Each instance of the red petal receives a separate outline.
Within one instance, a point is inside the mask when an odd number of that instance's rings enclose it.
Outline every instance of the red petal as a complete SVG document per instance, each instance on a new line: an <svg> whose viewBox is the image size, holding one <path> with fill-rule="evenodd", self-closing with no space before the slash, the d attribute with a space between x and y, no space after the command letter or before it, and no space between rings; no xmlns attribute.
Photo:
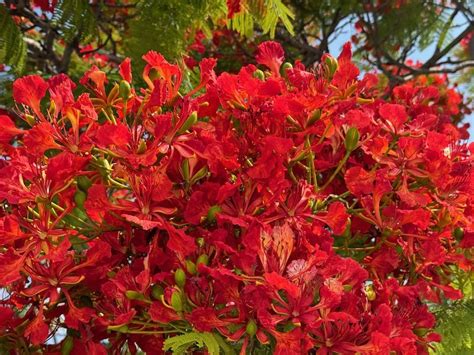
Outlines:
<svg viewBox="0 0 474 355"><path fill-rule="evenodd" d="M259 45L257 50L256 59L257 63L267 66L275 75L279 76L280 67L284 60L284 51L282 47L279 43L272 41L266 41Z"/></svg>
<svg viewBox="0 0 474 355"><path fill-rule="evenodd" d="M48 88L48 84L44 79L37 75L30 75L17 79L13 84L13 97L15 101L19 103L24 104L32 108L37 115L41 114L40 113L40 101L45 95Z"/></svg>

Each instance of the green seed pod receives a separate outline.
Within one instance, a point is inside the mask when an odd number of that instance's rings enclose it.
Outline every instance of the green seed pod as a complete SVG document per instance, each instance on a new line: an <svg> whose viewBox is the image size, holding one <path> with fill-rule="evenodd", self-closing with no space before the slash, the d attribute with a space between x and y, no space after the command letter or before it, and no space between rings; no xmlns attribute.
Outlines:
<svg viewBox="0 0 474 355"><path fill-rule="evenodd" d="M75 202L78 207L83 207L85 201L87 197L87 195L84 191L80 190L77 190L74 196L74 200Z"/></svg>
<svg viewBox="0 0 474 355"><path fill-rule="evenodd" d="M201 264L203 264L207 266L209 262L209 258L207 254L201 254L198 258L196 262L196 265L199 266Z"/></svg>
<svg viewBox="0 0 474 355"><path fill-rule="evenodd" d="M174 276L177 287L178 285L180 288L184 287L184 286L186 282L186 275L183 269L180 268L176 270Z"/></svg>
<svg viewBox="0 0 474 355"><path fill-rule="evenodd" d="M120 97L124 100L128 100L128 97L129 99L131 93L131 89L130 85L127 81L123 80L120 83L119 89L119 93Z"/></svg>
<svg viewBox="0 0 474 355"><path fill-rule="evenodd" d="M247 324L246 329L246 333L250 336L254 336L256 333L258 328L254 320L250 320Z"/></svg>
<svg viewBox="0 0 474 355"><path fill-rule="evenodd" d="M63 341L61 347L61 355L69 355L71 352L73 348L74 342L72 337L71 336L67 336Z"/></svg>
<svg viewBox="0 0 474 355"><path fill-rule="evenodd" d="M453 235L457 241L461 241L462 240L464 236L464 232L463 228L459 227L458 227L454 229L453 234Z"/></svg>
<svg viewBox="0 0 474 355"><path fill-rule="evenodd" d="M181 127L178 132L178 134L182 134L184 133L196 123L198 119L198 116L196 111L193 111Z"/></svg>
<svg viewBox="0 0 474 355"><path fill-rule="evenodd" d="M92 186L92 181L86 176L82 175L77 178L77 187L81 190L85 192Z"/></svg>
<svg viewBox="0 0 474 355"><path fill-rule="evenodd" d="M145 298L143 294L139 292L132 290L127 290L125 293L125 295L128 299L133 300L144 300Z"/></svg>
<svg viewBox="0 0 474 355"><path fill-rule="evenodd" d="M254 77L260 80L264 80L265 79L265 75L263 71L259 69L257 69L253 74Z"/></svg>
<svg viewBox="0 0 474 355"><path fill-rule="evenodd" d="M157 284L156 284L152 286L151 293L152 297L157 300L160 300L164 293L163 287L161 285Z"/></svg>
<svg viewBox="0 0 474 355"><path fill-rule="evenodd" d="M183 301L181 295L179 291L174 291L171 297L171 305L173 309L177 312L182 312L183 310Z"/></svg>
<svg viewBox="0 0 474 355"><path fill-rule="evenodd" d="M196 266L196 264L190 260L186 260L186 269L188 273L192 275L196 275L197 271Z"/></svg>
<svg viewBox="0 0 474 355"><path fill-rule="evenodd" d="M347 153L348 152L352 152L357 146L359 142L359 132L356 127L351 127L347 132L345 140L345 145Z"/></svg>

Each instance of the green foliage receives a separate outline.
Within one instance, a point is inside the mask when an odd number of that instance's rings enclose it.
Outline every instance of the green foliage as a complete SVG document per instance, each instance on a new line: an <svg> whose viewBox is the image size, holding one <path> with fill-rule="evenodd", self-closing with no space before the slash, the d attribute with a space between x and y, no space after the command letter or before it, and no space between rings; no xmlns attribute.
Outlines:
<svg viewBox="0 0 474 355"><path fill-rule="evenodd" d="M13 20L9 15L6 8L0 4L0 62L12 66L15 71L19 74L23 71L25 63L26 53L26 45L23 39L23 36L20 30L15 24Z"/></svg>
<svg viewBox="0 0 474 355"><path fill-rule="evenodd" d="M52 22L56 27L61 29L63 37L66 42L70 42L76 37L78 41L86 43L92 39L97 35L97 23L95 14L93 12L88 0L60 0L55 9L53 16Z"/></svg>
<svg viewBox="0 0 474 355"><path fill-rule="evenodd" d="M280 20L291 35L294 35L293 25L291 20L294 19L294 13L280 0L256 0L242 3L242 8L240 12L234 15L233 19L229 23L229 27L247 38L253 37L256 24L260 25L264 34L270 34L271 39L275 37L275 31Z"/></svg>
<svg viewBox="0 0 474 355"><path fill-rule="evenodd" d="M438 326L436 330L442 335L442 342L435 345L434 353L437 354L461 355L474 353L474 326L473 322L474 318L474 298L467 301L460 301L448 306L440 306L434 310L438 320Z"/></svg>
<svg viewBox="0 0 474 355"><path fill-rule="evenodd" d="M166 57L170 59L176 58L183 54L187 46L194 38L194 33L188 31L191 27L193 31L202 30L210 36L214 21L225 16L226 10L225 0L177 0L173 1L155 0L149 1L141 1L137 10L137 15L130 23L130 33L125 40L125 45L129 56L136 60L149 50L154 50L160 52Z"/></svg>
<svg viewBox="0 0 474 355"><path fill-rule="evenodd" d="M465 272L459 269L455 270L456 278L453 284L456 288L462 290L464 296L462 300L446 304L433 306L432 310L436 316L438 325L436 331L442 335L442 342L436 344L433 351L434 354L458 355L465 355L474 353L474 295L473 291L474 281L474 273L470 272Z"/></svg>
<svg viewBox="0 0 474 355"><path fill-rule="evenodd" d="M164 350L171 350L175 354L185 354L188 349L194 346L201 348L206 347L209 354L212 355L219 355L220 344L213 333L207 332L200 333L196 332L193 332L185 334L176 336L166 339L164 343Z"/></svg>

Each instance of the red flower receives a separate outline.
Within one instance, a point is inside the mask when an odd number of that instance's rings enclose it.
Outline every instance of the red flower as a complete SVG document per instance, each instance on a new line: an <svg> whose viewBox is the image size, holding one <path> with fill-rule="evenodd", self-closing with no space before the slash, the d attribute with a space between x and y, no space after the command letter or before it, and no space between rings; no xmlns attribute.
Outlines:
<svg viewBox="0 0 474 355"><path fill-rule="evenodd" d="M48 88L48 83L44 79L37 75L31 75L21 78L17 79L13 84L13 97L17 103L26 105L31 108L38 117L42 117L40 106L40 101L45 95Z"/></svg>

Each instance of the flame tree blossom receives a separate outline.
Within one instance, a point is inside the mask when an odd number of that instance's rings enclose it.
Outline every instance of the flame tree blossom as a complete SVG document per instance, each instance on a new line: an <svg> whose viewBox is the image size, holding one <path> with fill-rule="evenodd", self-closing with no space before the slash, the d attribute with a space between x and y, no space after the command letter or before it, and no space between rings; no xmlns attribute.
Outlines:
<svg viewBox="0 0 474 355"><path fill-rule="evenodd" d="M441 340L433 330L436 321L426 304L463 297L452 285L454 268L470 271L474 242L472 145L463 144L467 129L454 126L462 98L439 77L428 80L417 79L388 91L373 73L361 78L347 44L337 59L328 55L311 71L299 63L284 63L284 51L277 42L264 42L258 47L255 65L245 66L236 74L214 72L215 60L202 60L200 83L184 92L185 70L154 51L145 55L144 88L135 85L128 58L120 67L121 82L111 82L100 68L93 67L83 76L81 90L63 74L47 80L37 76L20 77L13 86L20 123L1 115L0 148L0 286L5 290L0 307L0 348L8 353L38 351L48 354L97 354L145 351L152 354L172 348L186 334L208 341L187 343L190 352L211 344L243 354L266 348L277 354L332 353L353 354L427 354L430 344ZM61 327L68 335L56 343L49 341Z"/></svg>

